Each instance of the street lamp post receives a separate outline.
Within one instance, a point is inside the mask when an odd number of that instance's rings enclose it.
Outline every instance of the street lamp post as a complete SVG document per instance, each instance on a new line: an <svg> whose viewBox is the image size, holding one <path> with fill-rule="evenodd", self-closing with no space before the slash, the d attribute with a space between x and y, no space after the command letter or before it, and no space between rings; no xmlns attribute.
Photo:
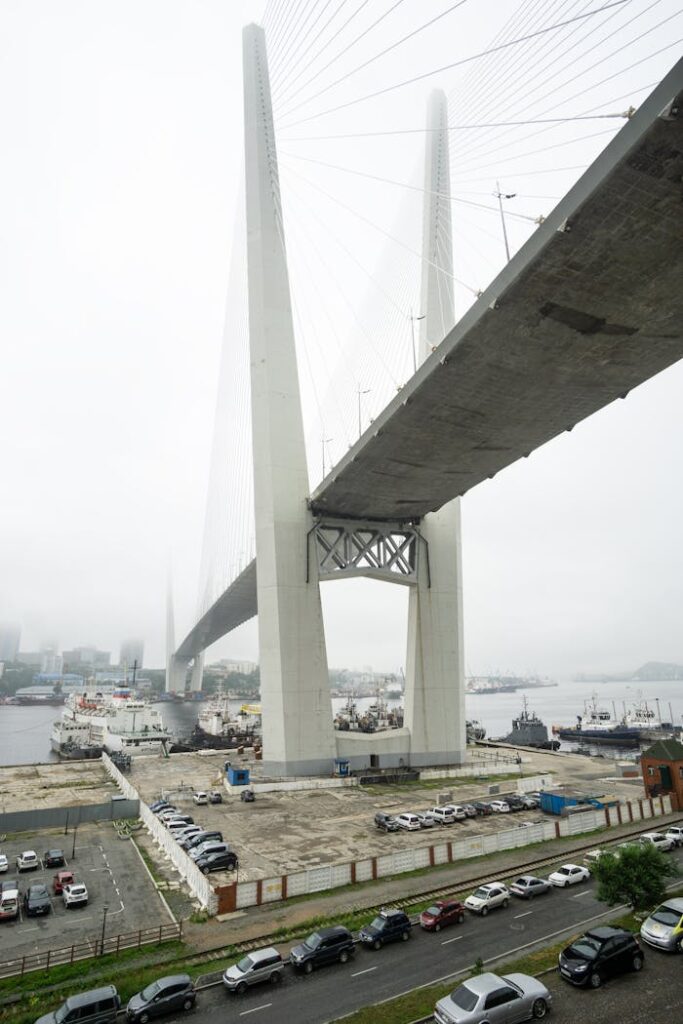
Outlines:
<svg viewBox="0 0 683 1024"><path fill-rule="evenodd" d="M502 200L514 198L517 193L505 194L501 192L498 180L496 183L496 190L493 194L498 199L502 228L507 261L510 262L510 253L507 234Z"/></svg>
<svg viewBox="0 0 683 1024"><path fill-rule="evenodd" d="M101 955L105 954L104 953L104 948L105 936L106 922L109 906L106 902L103 907L102 933L101 934Z"/></svg>
<svg viewBox="0 0 683 1024"><path fill-rule="evenodd" d="M362 432L361 405L361 400L362 396L370 393L371 389L361 390L360 383L357 388L358 408L358 435L360 439Z"/></svg>

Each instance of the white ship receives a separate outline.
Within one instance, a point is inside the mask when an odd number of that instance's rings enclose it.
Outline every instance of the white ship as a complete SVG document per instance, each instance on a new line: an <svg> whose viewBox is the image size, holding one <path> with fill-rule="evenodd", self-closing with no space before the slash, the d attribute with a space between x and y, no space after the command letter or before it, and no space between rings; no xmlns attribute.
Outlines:
<svg viewBox="0 0 683 1024"><path fill-rule="evenodd" d="M261 726L261 707L256 704L243 704L237 714L233 714L230 705L230 697L221 690L200 710L197 723L191 739L197 746L212 745L231 748L256 742L260 736Z"/></svg>
<svg viewBox="0 0 683 1024"><path fill-rule="evenodd" d="M107 753L146 754L163 752L171 738L163 723L160 711L144 701L133 698L130 690L125 687L117 687L107 691L102 690L92 693L73 694L68 697L60 719L54 722L51 739L52 749L66 758L96 756L104 749Z"/></svg>

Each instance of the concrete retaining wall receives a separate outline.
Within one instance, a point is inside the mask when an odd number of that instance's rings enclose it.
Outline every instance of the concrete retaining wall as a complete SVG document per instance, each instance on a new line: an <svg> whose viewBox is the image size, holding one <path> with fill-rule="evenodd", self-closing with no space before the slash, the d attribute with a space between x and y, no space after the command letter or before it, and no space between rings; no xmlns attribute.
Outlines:
<svg viewBox="0 0 683 1024"><path fill-rule="evenodd" d="M114 799L96 804L50 808L30 809L0 814L0 833L10 833L30 831L56 827L63 828L73 827L79 824L128 818L137 818L139 814L139 801L136 797L129 799Z"/></svg>
<svg viewBox="0 0 683 1024"><path fill-rule="evenodd" d="M293 874L223 887L222 894L223 910L233 910L398 874L525 846L562 837L577 835L608 827L669 814L674 810L669 795L652 799L635 800L612 808L596 809L562 819L547 819L534 825L517 827L494 833L438 843L430 846L401 850L351 863L324 866ZM458 835L454 827L448 834Z"/></svg>
<svg viewBox="0 0 683 1024"><path fill-rule="evenodd" d="M194 862L175 840L168 831L151 811L146 803L140 799L136 789L131 783L118 769L104 752L101 759L107 771L126 798L139 800L139 816L156 844L173 863L176 869L200 903L211 915L218 911L218 899L208 878L204 876Z"/></svg>

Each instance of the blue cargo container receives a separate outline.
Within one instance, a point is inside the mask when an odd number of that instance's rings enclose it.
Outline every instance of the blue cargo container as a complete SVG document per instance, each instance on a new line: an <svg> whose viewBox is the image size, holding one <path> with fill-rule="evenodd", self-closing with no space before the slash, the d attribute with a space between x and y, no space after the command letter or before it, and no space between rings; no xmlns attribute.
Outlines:
<svg viewBox="0 0 683 1024"><path fill-rule="evenodd" d="M228 781L231 786L248 786L250 779L250 773L249 769L237 768L231 766L227 768L227 775Z"/></svg>

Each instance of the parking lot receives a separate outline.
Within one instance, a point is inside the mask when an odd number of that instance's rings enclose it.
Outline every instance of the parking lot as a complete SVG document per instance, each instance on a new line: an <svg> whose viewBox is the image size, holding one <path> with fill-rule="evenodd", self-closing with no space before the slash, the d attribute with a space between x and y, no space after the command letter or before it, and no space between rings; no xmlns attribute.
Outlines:
<svg viewBox="0 0 683 1024"><path fill-rule="evenodd" d="M0 842L0 851L8 857L9 870L0 876L0 882L17 879L22 901L19 919L0 921L0 961L52 948L56 949L88 941L94 944L101 939L104 925L107 937L132 932L159 924L168 924L171 919L132 842L119 839L112 824L79 826L74 846L74 833L52 830ZM85 883L89 896L87 905L66 909L62 897L53 893L53 879L56 872L64 868L45 868L42 862L45 851L60 848L65 855L65 869L73 872L75 881ZM31 884L45 883L51 896L51 911L44 916L28 917L23 909L23 895ZM19 873L16 869L16 858L23 850L36 851L41 862L40 869Z"/></svg>

